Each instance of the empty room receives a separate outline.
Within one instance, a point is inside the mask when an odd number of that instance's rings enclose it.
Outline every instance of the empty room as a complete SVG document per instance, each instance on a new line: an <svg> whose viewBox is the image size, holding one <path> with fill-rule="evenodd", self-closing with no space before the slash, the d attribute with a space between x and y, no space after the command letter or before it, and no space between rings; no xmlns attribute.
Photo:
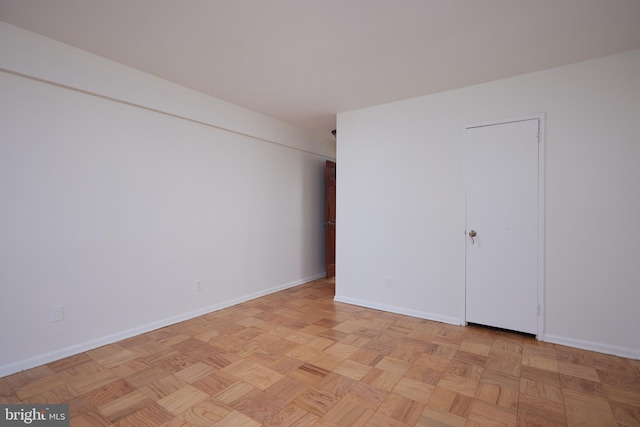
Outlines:
<svg viewBox="0 0 640 427"><path fill-rule="evenodd" d="M640 2L634 0L544 1L476 0L211 0L0 0L0 424L89 426L640 426L640 189L640 17Z"/></svg>

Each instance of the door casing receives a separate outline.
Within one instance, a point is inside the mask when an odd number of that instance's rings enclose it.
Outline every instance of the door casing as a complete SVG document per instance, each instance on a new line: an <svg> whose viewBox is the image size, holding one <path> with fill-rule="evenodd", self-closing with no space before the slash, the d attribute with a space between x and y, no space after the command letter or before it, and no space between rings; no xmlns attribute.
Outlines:
<svg viewBox="0 0 640 427"><path fill-rule="evenodd" d="M534 114L468 124L464 126L462 134L463 170L465 175L463 179L464 184L463 201L464 210L462 230L462 252L463 260L466 260L466 240L468 239L466 227L467 223L466 212L466 195L467 191L466 186L466 165L467 163L465 146L466 142L465 137L467 129L476 127L505 124L520 121L537 119L539 122L538 145L538 224L537 291L538 306L537 329L536 339L540 340L544 340L544 300L544 263L545 259L544 254L544 247L545 226L544 215L545 209L544 205L545 183L544 165L545 153L545 113ZM466 261L463 263L462 298L461 324L466 326Z"/></svg>

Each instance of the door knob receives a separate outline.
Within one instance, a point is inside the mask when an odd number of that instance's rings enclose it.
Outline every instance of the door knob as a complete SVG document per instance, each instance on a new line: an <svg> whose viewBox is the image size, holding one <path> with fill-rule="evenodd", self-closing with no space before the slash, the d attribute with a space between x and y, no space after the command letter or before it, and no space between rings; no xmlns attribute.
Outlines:
<svg viewBox="0 0 640 427"><path fill-rule="evenodd" d="M474 238L475 237L477 236L477 232L474 230L470 230L469 233L468 233L472 241L472 246L475 243Z"/></svg>

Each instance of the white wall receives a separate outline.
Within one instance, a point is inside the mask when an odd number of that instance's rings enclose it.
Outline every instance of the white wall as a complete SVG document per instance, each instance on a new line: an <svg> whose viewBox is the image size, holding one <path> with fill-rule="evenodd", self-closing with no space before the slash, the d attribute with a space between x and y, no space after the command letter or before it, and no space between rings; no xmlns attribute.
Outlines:
<svg viewBox="0 0 640 427"><path fill-rule="evenodd" d="M22 30L0 22L0 372L1 376L201 314L324 275L324 160L335 158L335 143L280 122ZM50 306L64 305L64 321L50 323ZM195 291L198 280L204 289Z"/></svg>
<svg viewBox="0 0 640 427"><path fill-rule="evenodd" d="M546 113L546 184L545 329L543 340L640 358L639 266L640 258L640 133L637 128L640 117L640 50L457 90L339 114L337 153L340 171L337 193L337 300L459 324L463 315L464 263L463 127L468 124L537 113ZM392 288L384 287L385 277L392 277Z"/></svg>

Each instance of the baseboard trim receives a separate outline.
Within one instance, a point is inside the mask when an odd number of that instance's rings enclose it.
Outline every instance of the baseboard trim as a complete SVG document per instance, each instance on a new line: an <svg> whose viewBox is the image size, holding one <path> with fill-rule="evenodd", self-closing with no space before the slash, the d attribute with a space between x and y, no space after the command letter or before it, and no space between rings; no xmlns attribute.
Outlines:
<svg viewBox="0 0 640 427"><path fill-rule="evenodd" d="M545 333L543 341L591 351L614 355L627 358L640 360L640 349L636 349L617 346L570 338Z"/></svg>
<svg viewBox="0 0 640 427"><path fill-rule="evenodd" d="M627 358L640 360L640 349L635 349L593 342L575 339L549 334L544 334L542 341L565 346L614 355ZM399 307L336 295L333 301L379 310L430 320L456 325L462 325L460 319L453 317L446 316Z"/></svg>
<svg viewBox="0 0 640 427"><path fill-rule="evenodd" d="M444 316L437 314L404 308L405 307L400 307L377 303L353 298L345 297L336 295L333 301L384 311L429 320L456 325L461 325L460 319L455 317Z"/></svg>
<svg viewBox="0 0 640 427"><path fill-rule="evenodd" d="M6 376L42 365L116 342L187 320L226 308L305 283L325 277L325 273L318 274L280 285L264 290L192 311L149 323L133 328L64 348L53 350L52 352L39 355L26 359L0 366L0 377Z"/></svg>

